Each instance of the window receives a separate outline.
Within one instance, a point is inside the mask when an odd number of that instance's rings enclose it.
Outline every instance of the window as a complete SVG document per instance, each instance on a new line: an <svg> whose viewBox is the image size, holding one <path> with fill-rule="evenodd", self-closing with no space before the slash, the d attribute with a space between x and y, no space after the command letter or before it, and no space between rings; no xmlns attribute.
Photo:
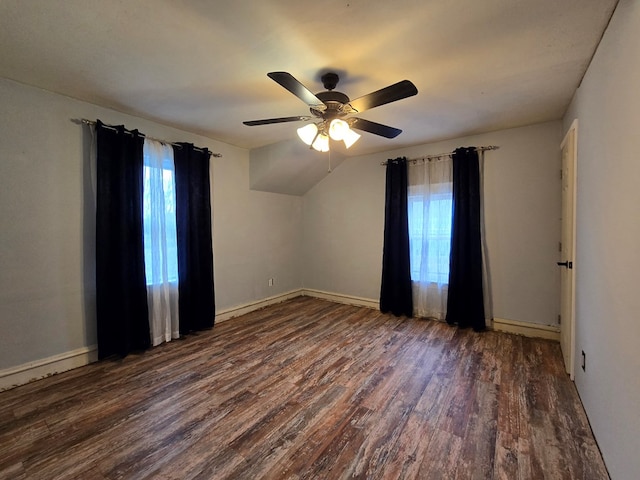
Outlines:
<svg viewBox="0 0 640 480"><path fill-rule="evenodd" d="M408 210L410 253L410 259L414 312L418 316L445 319L448 288L453 205L452 184L452 160L447 157L410 165L408 169Z"/></svg>
<svg viewBox="0 0 640 480"><path fill-rule="evenodd" d="M177 284L178 280L176 211L175 188L175 172L172 148L159 144L155 145L150 142L145 142L144 151L143 194L143 218L145 262L145 270L147 285L158 285L168 282Z"/></svg>
<svg viewBox="0 0 640 480"><path fill-rule="evenodd" d="M431 186L432 193L427 200L423 195L413 195L409 192L408 200L411 276L413 282L448 283L452 211L452 196L450 192L442 192L442 190L447 190L447 185L436 184ZM441 192L436 194L433 190Z"/></svg>
<svg viewBox="0 0 640 480"><path fill-rule="evenodd" d="M152 345L157 345L179 337L179 296L178 279L175 171L173 149L155 140L145 139L143 154L143 204L144 258L147 289L150 329Z"/></svg>
<svg viewBox="0 0 640 480"><path fill-rule="evenodd" d="M448 284L451 231L452 209L452 198L451 193L432 194L429 201L425 201L424 196L408 195L408 206L410 247L411 280L415 282L426 282L442 284Z"/></svg>

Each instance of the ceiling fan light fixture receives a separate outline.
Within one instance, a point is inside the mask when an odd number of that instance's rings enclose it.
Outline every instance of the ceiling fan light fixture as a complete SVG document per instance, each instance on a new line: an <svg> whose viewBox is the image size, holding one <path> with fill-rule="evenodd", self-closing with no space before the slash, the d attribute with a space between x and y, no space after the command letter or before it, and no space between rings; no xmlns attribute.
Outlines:
<svg viewBox="0 0 640 480"><path fill-rule="evenodd" d="M300 139L306 144L310 146L314 143L314 141L318 135L318 128L316 124L311 123L311 124L306 125L297 129L297 133Z"/></svg>
<svg viewBox="0 0 640 480"><path fill-rule="evenodd" d="M343 140L344 144L347 149L351 147L361 136L361 135L349 128L347 128L347 129L342 140Z"/></svg>
<svg viewBox="0 0 640 480"><path fill-rule="evenodd" d="M346 134L349 130L349 124L343 120L335 118L330 122L329 131L329 135L333 140L338 141L343 140Z"/></svg>
<svg viewBox="0 0 640 480"><path fill-rule="evenodd" d="M311 146L312 146L312 148L320 152L325 152L329 151L329 136L324 133L320 133L315 140Z"/></svg>

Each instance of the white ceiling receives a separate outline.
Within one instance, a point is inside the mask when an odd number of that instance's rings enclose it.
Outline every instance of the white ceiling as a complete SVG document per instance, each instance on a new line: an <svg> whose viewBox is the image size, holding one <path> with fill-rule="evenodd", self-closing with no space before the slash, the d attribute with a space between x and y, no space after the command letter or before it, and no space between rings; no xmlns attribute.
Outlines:
<svg viewBox="0 0 640 480"><path fill-rule="evenodd" d="M187 130L245 148L255 148L294 138L297 123L250 127L241 124L245 120L309 114L306 105L266 76L269 71L288 71L315 93L323 90L319 78L326 70L340 73L341 81L337 88L353 99L407 78L417 86L419 95L361 113L363 118L403 129L403 133L393 141L366 133L348 154L370 153L561 118L588 64L618 0L395 0L391 1L351 0L183 0L1 0L0 5L0 76Z"/></svg>

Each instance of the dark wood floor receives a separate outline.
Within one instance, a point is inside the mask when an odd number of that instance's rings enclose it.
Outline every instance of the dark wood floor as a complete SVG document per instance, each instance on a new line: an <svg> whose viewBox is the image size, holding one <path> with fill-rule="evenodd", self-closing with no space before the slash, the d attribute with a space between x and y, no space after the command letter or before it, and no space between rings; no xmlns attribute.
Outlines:
<svg viewBox="0 0 640 480"><path fill-rule="evenodd" d="M63 479L285 479L381 478L386 479L602 479L608 477L573 384L564 373L558 343L493 332L461 331L436 321L400 319L372 310L301 297L220 324L210 331L116 361L104 361L0 393L0 478Z"/></svg>

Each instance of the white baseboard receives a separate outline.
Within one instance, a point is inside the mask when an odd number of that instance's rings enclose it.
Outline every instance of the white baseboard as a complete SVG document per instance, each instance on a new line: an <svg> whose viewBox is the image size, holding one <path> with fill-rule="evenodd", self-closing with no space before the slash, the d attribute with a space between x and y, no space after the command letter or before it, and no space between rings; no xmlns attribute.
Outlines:
<svg viewBox="0 0 640 480"><path fill-rule="evenodd" d="M339 303L365 307L375 309L379 309L379 301L377 300L360 297L312 289L302 289L302 295L323 299Z"/></svg>
<svg viewBox="0 0 640 480"><path fill-rule="evenodd" d="M370 299L342 294L312 289L297 289L285 293L252 302L247 303L220 311L216 315L216 322L223 322L228 320L277 303L300 296L308 296L328 300L333 302L378 309L379 305L378 300Z"/></svg>
<svg viewBox="0 0 640 480"><path fill-rule="evenodd" d="M0 371L0 391L7 390L54 374L59 373L83 366L98 360L97 344L92 346L85 347L21 365Z"/></svg>
<svg viewBox="0 0 640 480"><path fill-rule="evenodd" d="M533 323L499 318L493 318L493 330L521 335L528 337L548 339L556 341L560 341L560 330L559 326L537 324Z"/></svg>
<svg viewBox="0 0 640 480"><path fill-rule="evenodd" d="M216 322L223 322L230 319L265 307L274 304L280 303L286 300L303 295L303 289L297 289L291 291L251 302L236 306L217 312L215 318Z"/></svg>

